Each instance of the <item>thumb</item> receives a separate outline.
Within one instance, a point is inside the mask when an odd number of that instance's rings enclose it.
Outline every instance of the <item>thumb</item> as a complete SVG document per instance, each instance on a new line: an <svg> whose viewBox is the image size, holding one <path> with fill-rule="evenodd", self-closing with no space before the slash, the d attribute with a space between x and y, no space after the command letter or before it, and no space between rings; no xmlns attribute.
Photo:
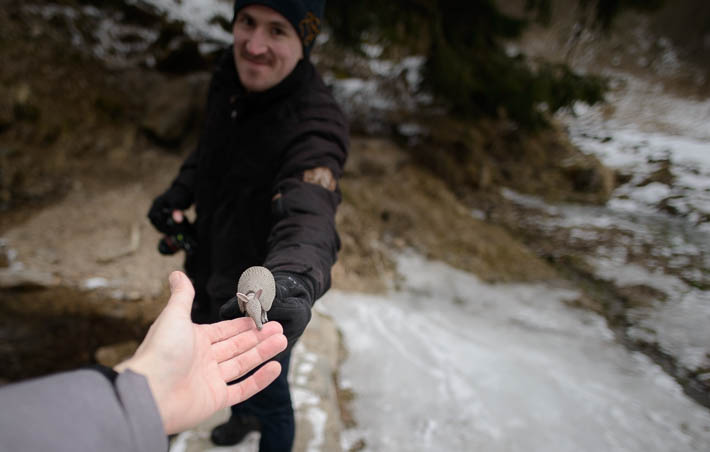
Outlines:
<svg viewBox="0 0 710 452"><path fill-rule="evenodd" d="M188 277L183 273L179 271L174 271L169 275L169 280L171 295L167 305L174 305L190 314L192 304L194 297L194 289L192 284Z"/></svg>

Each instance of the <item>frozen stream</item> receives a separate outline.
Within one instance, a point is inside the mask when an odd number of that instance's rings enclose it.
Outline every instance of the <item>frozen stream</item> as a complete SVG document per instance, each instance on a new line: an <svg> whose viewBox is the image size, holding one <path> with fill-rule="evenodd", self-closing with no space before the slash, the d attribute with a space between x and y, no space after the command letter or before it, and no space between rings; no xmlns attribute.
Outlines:
<svg viewBox="0 0 710 452"><path fill-rule="evenodd" d="M367 451L543 451L691 451L710 450L710 413L685 396L676 382L642 354L630 352L616 342L602 318L590 312L572 309L563 302L576 298L576 292L540 285L488 285L471 275L411 254L399 258L398 269L407 278L400 289L382 297L331 291L318 305L342 328L348 356L341 370L342 384L356 393L352 406L358 426L343 433L344 450L362 439Z"/></svg>

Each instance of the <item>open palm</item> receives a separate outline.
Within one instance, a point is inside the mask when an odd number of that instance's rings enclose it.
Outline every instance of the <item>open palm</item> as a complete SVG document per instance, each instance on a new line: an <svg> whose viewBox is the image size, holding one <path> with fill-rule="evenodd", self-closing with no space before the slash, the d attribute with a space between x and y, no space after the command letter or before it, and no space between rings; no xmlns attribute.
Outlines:
<svg viewBox="0 0 710 452"><path fill-rule="evenodd" d="M191 322L190 313L194 292L191 282L183 273L175 271L170 276L171 297L166 307L151 327L146 337L132 358L116 367L118 371L127 368L146 376L160 412L166 433L176 433L198 424L219 409L236 404L250 397L267 386L279 375L281 368L278 362L269 362L243 381L233 385L226 384L240 377L286 348L286 342L280 323L268 322L259 332L250 318L240 318L207 325L198 325Z"/></svg>

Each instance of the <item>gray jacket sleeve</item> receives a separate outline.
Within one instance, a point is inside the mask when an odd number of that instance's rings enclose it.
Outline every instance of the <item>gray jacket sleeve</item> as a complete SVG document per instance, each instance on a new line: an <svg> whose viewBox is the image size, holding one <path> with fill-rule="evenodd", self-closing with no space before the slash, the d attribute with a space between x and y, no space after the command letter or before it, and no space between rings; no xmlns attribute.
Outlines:
<svg viewBox="0 0 710 452"><path fill-rule="evenodd" d="M147 452L166 451L168 447L167 439L158 410L145 377L128 370L118 375L114 383L95 370L77 370L0 387L0 451L49 451L70 452L94 451L111 452L126 451Z"/></svg>

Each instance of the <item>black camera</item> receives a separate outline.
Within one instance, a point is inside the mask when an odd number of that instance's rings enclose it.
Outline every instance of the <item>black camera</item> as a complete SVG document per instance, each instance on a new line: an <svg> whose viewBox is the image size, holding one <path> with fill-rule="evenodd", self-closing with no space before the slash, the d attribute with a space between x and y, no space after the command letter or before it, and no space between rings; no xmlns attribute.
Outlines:
<svg viewBox="0 0 710 452"><path fill-rule="evenodd" d="M167 222L168 226L171 230L170 234L164 236L158 243L158 251L164 255L172 255L183 249L188 254L195 252L197 245L195 227L185 219L179 223L176 222L170 217Z"/></svg>

